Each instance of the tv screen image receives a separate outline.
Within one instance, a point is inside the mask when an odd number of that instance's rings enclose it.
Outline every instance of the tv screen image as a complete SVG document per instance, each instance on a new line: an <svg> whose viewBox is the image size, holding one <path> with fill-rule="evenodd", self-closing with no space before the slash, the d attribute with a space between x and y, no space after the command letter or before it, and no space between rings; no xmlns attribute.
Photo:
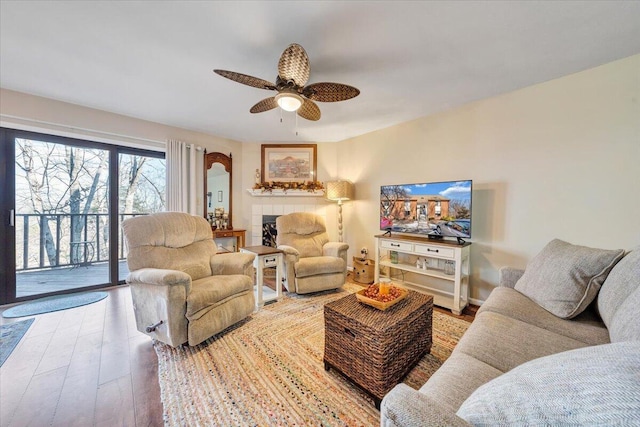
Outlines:
<svg viewBox="0 0 640 427"><path fill-rule="evenodd" d="M458 238L471 238L471 232L472 180L454 181L382 186L380 193L380 230L387 231L417 234L437 238L449 237Z"/></svg>

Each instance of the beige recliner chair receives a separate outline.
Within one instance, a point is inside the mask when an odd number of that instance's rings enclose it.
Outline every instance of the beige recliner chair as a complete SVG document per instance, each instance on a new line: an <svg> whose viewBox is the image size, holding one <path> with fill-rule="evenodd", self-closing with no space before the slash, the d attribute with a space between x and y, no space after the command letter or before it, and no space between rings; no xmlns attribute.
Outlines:
<svg viewBox="0 0 640 427"><path fill-rule="evenodd" d="M209 223L204 218L180 212L164 212L127 219L121 224L128 250L127 261L130 272L126 280L131 290L137 327L139 331L174 347L184 344L196 345L250 315L254 310L255 303L253 291L253 254L217 254Z"/></svg>
<svg viewBox="0 0 640 427"><path fill-rule="evenodd" d="M293 213L280 216L276 219L277 234L276 239L277 247L285 252L285 285L288 291L302 294L340 288L345 283L347 268L347 250L349 246L345 243L329 242L324 220L316 215L309 213Z"/></svg>

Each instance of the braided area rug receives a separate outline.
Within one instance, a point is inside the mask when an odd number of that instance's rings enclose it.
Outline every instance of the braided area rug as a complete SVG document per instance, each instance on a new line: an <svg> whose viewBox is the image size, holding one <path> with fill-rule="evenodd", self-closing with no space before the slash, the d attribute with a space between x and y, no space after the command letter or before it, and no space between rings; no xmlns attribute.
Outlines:
<svg viewBox="0 0 640 427"><path fill-rule="evenodd" d="M172 348L159 342L154 344L158 359L159 380L164 411L165 426L268 426L275 425L298 426L371 426L379 424L379 412L366 394L334 370L325 372L323 362L324 340L323 305L362 288L347 283L341 290L308 296L291 294L274 303L267 305L244 321L194 347ZM434 311L433 316L433 344L431 353L425 356L403 381L411 387L419 388L447 358L468 326L468 322Z"/></svg>

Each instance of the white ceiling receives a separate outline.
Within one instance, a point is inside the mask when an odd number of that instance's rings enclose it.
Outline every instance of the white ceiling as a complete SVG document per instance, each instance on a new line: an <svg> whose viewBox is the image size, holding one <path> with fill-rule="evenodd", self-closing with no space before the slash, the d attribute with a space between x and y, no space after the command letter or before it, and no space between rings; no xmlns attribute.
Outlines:
<svg viewBox="0 0 640 427"><path fill-rule="evenodd" d="M0 1L0 87L243 141L277 142L298 141L338 141L491 96L555 78L640 53L640 1L419 2L381 1L324 2L88 1ZM252 104L275 93L238 84L213 74L213 68L232 70L274 82L280 53L293 41L302 45L311 59L311 82L330 81L353 85L361 90L361 96L340 103L319 103L323 115L318 123L298 119L291 113L280 113L279 109L255 115L248 112Z"/></svg>

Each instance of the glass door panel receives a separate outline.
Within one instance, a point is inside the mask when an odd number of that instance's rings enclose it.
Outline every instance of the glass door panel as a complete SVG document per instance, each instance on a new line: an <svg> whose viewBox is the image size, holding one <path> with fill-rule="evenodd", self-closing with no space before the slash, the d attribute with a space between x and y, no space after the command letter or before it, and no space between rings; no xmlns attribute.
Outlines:
<svg viewBox="0 0 640 427"><path fill-rule="evenodd" d="M15 138L15 228L16 298L28 297L109 283L109 237L111 222L109 216L109 151L97 148L90 148L25 138Z"/></svg>

